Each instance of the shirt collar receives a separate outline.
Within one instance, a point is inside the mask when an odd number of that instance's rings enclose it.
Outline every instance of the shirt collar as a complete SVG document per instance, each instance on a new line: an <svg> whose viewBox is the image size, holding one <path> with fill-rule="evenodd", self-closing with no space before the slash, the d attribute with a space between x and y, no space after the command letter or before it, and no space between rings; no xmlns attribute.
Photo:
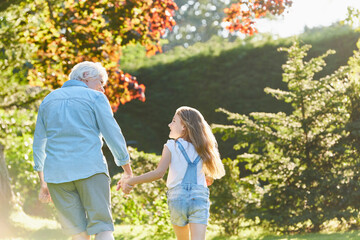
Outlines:
<svg viewBox="0 0 360 240"><path fill-rule="evenodd" d="M76 80L69 80L65 82L62 86L62 88L64 87L79 86L88 88L88 87L84 82Z"/></svg>

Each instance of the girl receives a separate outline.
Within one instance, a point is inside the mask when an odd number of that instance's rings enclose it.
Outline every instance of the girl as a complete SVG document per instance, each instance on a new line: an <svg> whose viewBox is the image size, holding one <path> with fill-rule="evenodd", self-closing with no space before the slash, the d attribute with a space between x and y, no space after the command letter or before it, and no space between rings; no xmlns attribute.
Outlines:
<svg viewBox="0 0 360 240"><path fill-rule="evenodd" d="M118 189L122 188L125 193L129 193L133 186L137 184L154 181L163 177L169 167L169 172L166 185L168 186L167 198L171 221L178 240L188 240L190 234L192 240L201 240L205 239L206 228L208 223L210 202L208 185L205 175L209 179L218 179L225 175L225 171L218 152L217 143L209 125L198 110L190 107L181 107L177 109L172 121L169 125L170 131L169 137L174 140L168 140L164 146L161 159L156 170L134 177L122 180L118 184Z"/></svg>

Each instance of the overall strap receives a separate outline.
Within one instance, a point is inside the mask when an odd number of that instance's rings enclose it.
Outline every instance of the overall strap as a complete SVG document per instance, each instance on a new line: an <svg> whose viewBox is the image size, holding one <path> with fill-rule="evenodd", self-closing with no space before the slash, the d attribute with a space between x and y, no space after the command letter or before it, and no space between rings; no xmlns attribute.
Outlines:
<svg viewBox="0 0 360 240"><path fill-rule="evenodd" d="M181 152L188 164L188 166L184 177L182 181L182 185L184 183L190 183L197 184L197 164L201 159L199 155L198 155L194 161L195 162L191 162L184 148L180 142L178 141L176 141L177 144Z"/></svg>

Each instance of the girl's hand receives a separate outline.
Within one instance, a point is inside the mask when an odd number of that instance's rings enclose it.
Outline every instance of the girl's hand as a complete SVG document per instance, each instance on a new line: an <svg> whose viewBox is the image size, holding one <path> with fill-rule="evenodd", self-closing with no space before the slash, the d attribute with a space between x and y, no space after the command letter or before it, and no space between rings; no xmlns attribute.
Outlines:
<svg viewBox="0 0 360 240"><path fill-rule="evenodd" d="M212 177L210 177L206 176L206 182L207 186L209 186L213 184L214 180Z"/></svg>

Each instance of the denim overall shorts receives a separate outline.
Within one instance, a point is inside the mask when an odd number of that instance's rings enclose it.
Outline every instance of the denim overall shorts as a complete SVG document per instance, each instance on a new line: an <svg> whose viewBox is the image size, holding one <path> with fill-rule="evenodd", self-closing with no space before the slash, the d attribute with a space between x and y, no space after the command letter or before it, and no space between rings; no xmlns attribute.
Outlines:
<svg viewBox="0 0 360 240"><path fill-rule="evenodd" d="M167 200L170 214L171 224L179 226L184 226L190 223L194 223L203 224L207 225L209 216L210 201L209 200L209 188L197 184L197 165L201 159L199 155L192 163L190 160L184 148L181 143L177 141L178 146L186 160L188 165L185 175L181 183L172 188L168 190L167 195Z"/></svg>

